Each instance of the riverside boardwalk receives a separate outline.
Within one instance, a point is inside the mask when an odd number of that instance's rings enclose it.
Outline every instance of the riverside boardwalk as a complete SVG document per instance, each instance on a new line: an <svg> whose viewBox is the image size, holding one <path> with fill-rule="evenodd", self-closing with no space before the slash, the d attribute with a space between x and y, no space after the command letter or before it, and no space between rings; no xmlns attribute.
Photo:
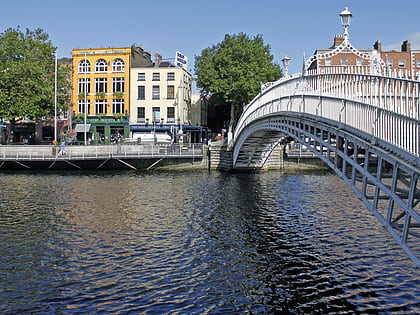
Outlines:
<svg viewBox="0 0 420 315"><path fill-rule="evenodd" d="M0 170L73 170L128 169L138 170L139 169L148 169L158 165L167 165L185 163L197 164L202 163L205 148L203 144L170 144L166 145L152 144L114 144L110 145L65 146L65 155L61 147L49 145L6 145L0 146Z"/></svg>

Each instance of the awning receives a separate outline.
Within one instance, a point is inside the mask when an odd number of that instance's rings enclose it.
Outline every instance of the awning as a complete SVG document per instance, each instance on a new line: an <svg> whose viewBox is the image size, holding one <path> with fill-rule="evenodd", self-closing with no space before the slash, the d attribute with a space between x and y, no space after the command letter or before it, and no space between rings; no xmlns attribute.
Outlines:
<svg viewBox="0 0 420 315"><path fill-rule="evenodd" d="M88 133L89 132L91 125L92 124L76 124L75 129L76 134L78 132L84 133L85 131L85 129ZM86 125L86 129L85 128Z"/></svg>

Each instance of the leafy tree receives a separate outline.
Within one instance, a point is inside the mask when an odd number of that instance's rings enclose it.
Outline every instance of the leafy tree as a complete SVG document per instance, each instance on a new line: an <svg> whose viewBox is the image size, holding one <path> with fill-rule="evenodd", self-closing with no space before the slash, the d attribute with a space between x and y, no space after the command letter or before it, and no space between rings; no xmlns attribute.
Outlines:
<svg viewBox="0 0 420 315"><path fill-rule="evenodd" d="M242 111L243 104L249 103L260 91L261 83L278 80L282 75L279 64L273 63L273 57L270 53L270 45L265 45L261 34L251 38L245 34L241 33L237 35L225 35L224 40L222 42L207 48L203 50L201 56L195 56L195 70L197 77L197 86L201 89L201 93L205 96L211 96L212 101L218 102L220 107L222 105L225 113L227 108L230 112L229 132L231 132L235 126L237 120Z"/></svg>
<svg viewBox="0 0 420 315"><path fill-rule="evenodd" d="M51 117L54 112L55 66L55 48L48 39L48 35L43 30L39 29L32 31L28 29L23 33L18 27L17 29L10 28L0 34L0 117L13 121L24 118L30 118ZM69 69L64 67L58 67L59 71L57 73L58 109L62 110L68 107L69 102L68 91L70 87L69 73Z"/></svg>

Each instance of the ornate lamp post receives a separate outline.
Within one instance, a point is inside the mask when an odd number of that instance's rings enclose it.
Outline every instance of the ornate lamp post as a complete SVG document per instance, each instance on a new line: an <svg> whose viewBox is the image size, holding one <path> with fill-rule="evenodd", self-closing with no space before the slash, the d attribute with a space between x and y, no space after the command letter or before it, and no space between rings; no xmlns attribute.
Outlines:
<svg viewBox="0 0 420 315"><path fill-rule="evenodd" d="M283 65L285 70L285 77L288 77L288 67L291 59L290 59L286 54L282 60Z"/></svg>
<svg viewBox="0 0 420 315"><path fill-rule="evenodd" d="M348 27L350 26L352 15L350 11L349 11L347 7L345 7L345 8L340 14L341 21L344 28L344 34L346 40L348 37Z"/></svg>

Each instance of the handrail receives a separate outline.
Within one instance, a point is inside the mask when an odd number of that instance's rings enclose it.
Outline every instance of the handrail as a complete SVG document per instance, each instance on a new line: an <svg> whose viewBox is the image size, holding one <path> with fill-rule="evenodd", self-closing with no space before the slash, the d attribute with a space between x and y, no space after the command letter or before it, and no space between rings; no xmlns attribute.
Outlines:
<svg viewBox="0 0 420 315"><path fill-rule="evenodd" d="M241 133L250 123L263 117L281 112L292 112L311 115L339 122L342 114L346 119L342 122L350 127L363 131L382 141L387 142L415 156L420 157L420 108L419 104L420 92L420 82L406 78L381 76L359 71L355 68L340 68L329 71L323 69L322 73L311 70L307 71L306 75L288 77L265 85L264 89L245 107L234 132L233 141L229 144L233 146ZM304 111L302 106L297 106L297 102L306 102ZM345 112L340 112L343 107L342 102L345 102ZM340 70L347 69L346 72L332 72ZM324 100L320 106L319 98ZM312 99L318 98L315 103ZM305 99L305 95L311 97Z"/></svg>

